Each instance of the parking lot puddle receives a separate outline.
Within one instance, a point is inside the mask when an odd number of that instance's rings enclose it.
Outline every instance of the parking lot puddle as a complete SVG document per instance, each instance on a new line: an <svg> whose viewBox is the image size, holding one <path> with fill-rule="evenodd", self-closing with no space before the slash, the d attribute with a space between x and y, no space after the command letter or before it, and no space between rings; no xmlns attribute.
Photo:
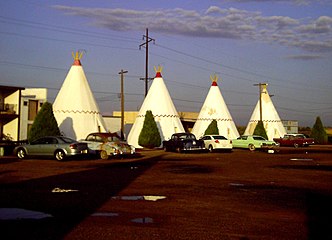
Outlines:
<svg viewBox="0 0 332 240"><path fill-rule="evenodd" d="M90 216L99 217L116 217L120 215L118 213L108 212L96 212L98 213L94 213Z"/></svg>
<svg viewBox="0 0 332 240"><path fill-rule="evenodd" d="M152 218L148 217L145 217L141 218L135 218L131 220L131 222L145 224L149 224L154 222L154 220Z"/></svg>
<svg viewBox="0 0 332 240"><path fill-rule="evenodd" d="M51 191L54 193L62 193L73 192L77 192L80 190L68 189L63 189L56 187L58 188L55 188Z"/></svg>
<svg viewBox="0 0 332 240"><path fill-rule="evenodd" d="M241 183L229 183L229 186L236 187L244 187L245 185Z"/></svg>
<svg viewBox="0 0 332 240"><path fill-rule="evenodd" d="M294 161L313 161L313 159L306 158L300 159L302 158L293 158L289 160Z"/></svg>
<svg viewBox="0 0 332 240"><path fill-rule="evenodd" d="M32 219L36 220L41 219L53 217L52 215L41 212L29 210L18 208L0 208L0 220L20 220L24 219L29 220L27 219Z"/></svg>
<svg viewBox="0 0 332 240"><path fill-rule="evenodd" d="M140 196L116 196L112 197L113 200L117 200L134 201L142 200L149 201L156 201L164 199L166 199L166 196L159 196L147 195L144 195Z"/></svg>

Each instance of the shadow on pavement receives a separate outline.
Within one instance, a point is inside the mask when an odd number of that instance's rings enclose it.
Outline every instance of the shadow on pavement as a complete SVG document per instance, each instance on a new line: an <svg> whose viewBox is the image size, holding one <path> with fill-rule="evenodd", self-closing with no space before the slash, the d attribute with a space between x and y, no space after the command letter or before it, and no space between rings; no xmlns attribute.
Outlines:
<svg viewBox="0 0 332 240"><path fill-rule="evenodd" d="M99 207L113 196L117 194L134 180L157 162L157 157L130 163L113 163L96 169L65 174L30 180L22 182L9 184L0 184L0 204L1 208L19 208L47 213L54 217L38 220L29 220L25 219L17 220L0 220L1 239L61 239L86 217L95 212ZM53 191L53 189L74 190L69 192Z"/></svg>
<svg viewBox="0 0 332 240"><path fill-rule="evenodd" d="M332 213L332 196L324 194L318 193L311 193L307 195L307 205L308 227L308 239L332 239L332 223L331 219Z"/></svg>

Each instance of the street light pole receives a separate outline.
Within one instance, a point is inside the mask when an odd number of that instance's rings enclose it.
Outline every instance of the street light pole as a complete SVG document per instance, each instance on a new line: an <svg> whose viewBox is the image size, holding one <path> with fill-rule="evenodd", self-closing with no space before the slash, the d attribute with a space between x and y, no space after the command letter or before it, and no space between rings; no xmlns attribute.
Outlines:
<svg viewBox="0 0 332 240"><path fill-rule="evenodd" d="M260 121L262 121L262 88L264 85L268 85L265 83L257 83L259 84L254 84L254 86L259 86L259 102L260 110L259 108L260 112Z"/></svg>
<svg viewBox="0 0 332 240"><path fill-rule="evenodd" d="M149 43L150 42L152 41L155 42L155 39L149 37L148 34L148 28L146 28L146 35L143 36L143 40L145 37L145 43L142 43L139 47L140 50L144 45L146 49L145 67L145 79L144 77L145 83L145 97L146 97L148 90L148 79L149 81L148 74L148 63Z"/></svg>
<svg viewBox="0 0 332 240"><path fill-rule="evenodd" d="M121 139L124 140L124 85L123 80L124 82L124 74L129 72L127 71L121 70L119 73L121 77Z"/></svg>

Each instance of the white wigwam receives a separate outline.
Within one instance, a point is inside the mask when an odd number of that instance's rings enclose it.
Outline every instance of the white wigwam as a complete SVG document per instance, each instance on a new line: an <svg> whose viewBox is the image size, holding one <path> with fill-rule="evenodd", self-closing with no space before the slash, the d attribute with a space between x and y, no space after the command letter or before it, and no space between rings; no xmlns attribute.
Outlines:
<svg viewBox="0 0 332 240"><path fill-rule="evenodd" d="M155 68L156 75L146 96L133 125L128 135L128 144L132 145L137 148L142 148L138 143L138 139L142 129L145 117L146 111L151 110L158 127L160 135L162 141L170 139L171 135L178 132L185 132L181 122L177 111L174 105L166 86L162 77L161 72L162 68Z"/></svg>
<svg viewBox="0 0 332 240"><path fill-rule="evenodd" d="M91 90L80 61L83 53L76 52L76 54L73 53L74 62L69 71L56 98L53 105L53 111L61 132L66 136L77 140L85 138L90 132L105 132L106 130L105 124L95 99Z"/></svg>
<svg viewBox="0 0 332 240"><path fill-rule="evenodd" d="M267 134L269 140L273 140L273 138L277 138L282 137L287 133L274 106L269 94L267 90L267 84L260 84L261 90L261 94L262 118L263 124ZM246 135L251 135L253 134L257 124L260 119L260 104L259 99L252 114L249 122L244 133Z"/></svg>
<svg viewBox="0 0 332 240"><path fill-rule="evenodd" d="M238 138L239 134L231 115L224 100L220 90L217 83L218 77L215 75L210 77L212 81L212 84L208 93L205 101L203 105L193 128L192 132L197 138L201 138L204 134L206 130L213 120L216 120L219 132L219 135L222 135L229 139Z"/></svg>

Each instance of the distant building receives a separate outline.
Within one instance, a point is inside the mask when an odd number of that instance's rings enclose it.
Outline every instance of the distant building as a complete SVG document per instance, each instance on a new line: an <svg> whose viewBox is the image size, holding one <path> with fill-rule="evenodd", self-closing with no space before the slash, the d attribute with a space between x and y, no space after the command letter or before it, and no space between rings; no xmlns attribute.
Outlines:
<svg viewBox="0 0 332 240"><path fill-rule="evenodd" d="M288 134L293 133L298 133L298 121L296 120L282 120L283 125L285 129Z"/></svg>
<svg viewBox="0 0 332 240"><path fill-rule="evenodd" d="M32 125L37 114L41 108L43 104L43 103L47 102L47 89L45 88L28 88L24 90L22 90L21 99L21 104L20 125L20 129L19 140L23 140L27 139L28 135L28 133Z"/></svg>
<svg viewBox="0 0 332 240"><path fill-rule="evenodd" d="M47 101L47 89L43 88L29 88L6 86L0 86L0 135L14 141L26 140L28 132L32 125L35 118L43 103Z"/></svg>
<svg viewBox="0 0 332 240"><path fill-rule="evenodd" d="M0 89L0 140L4 139L17 140L19 139L19 135L20 117L19 119L21 108L21 91L26 89L22 87L8 86L2 86L1 84Z"/></svg>

